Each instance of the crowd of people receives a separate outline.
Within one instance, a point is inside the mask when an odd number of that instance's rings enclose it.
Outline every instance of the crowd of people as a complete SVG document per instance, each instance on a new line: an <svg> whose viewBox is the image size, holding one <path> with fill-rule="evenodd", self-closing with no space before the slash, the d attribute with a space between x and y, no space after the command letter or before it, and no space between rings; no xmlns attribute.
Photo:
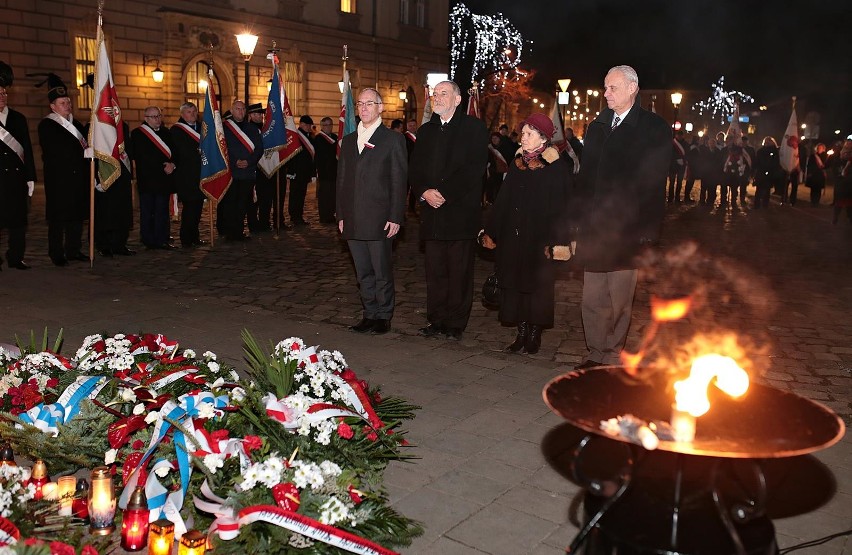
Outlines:
<svg viewBox="0 0 852 555"><path fill-rule="evenodd" d="M302 115L297 128L303 149L271 176L261 169L263 105L234 101L223 123L233 181L217 207L216 229L226 241L247 241L255 234L310 225L303 216L307 186L315 180L319 224L336 226L351 254L363 309L361 320L349 329L358 333L387 334L395 310L392 248L409 212L417 213L425 255L426 323L419 331L424 336L460 340L468 324L474 298L474 262L478 245L495 250L496 276L500 291L498 320L518 330L506 350L533 354L539 351L544 330L554 325L554 286L559 262L572 259L583 269L582 318L588 352L580 367L619 364L631 321L633 300L638 278L637 257L658 241L666 203L746 204L746 186L755 183L753 209L766 208L773 188L783 203L795 204L800 181L811 190L811 203L818 204L827 183L834 182L834 223L844 209L852 222L852 140L827 151L824 144L799 145L799 163L791 173L782 169L777 142L767 136L758 149L733 134L687 139L638 103L639 79L633 67L617 65L604 76L606 107L588 126L582 143L567 128L563 144L554 144L555 126L549 115L534 112L521 123L519 135L504 125L490 135L483 121L461 109L462 90L451 80L436 85L431 100L433 115L424 125L396 120L383 126L384 102L376 88L361 89L357 103L358 128L338 142L331 117L321 118L318 130L310 116ZM127 245L133 222L132 180L135 168L141 244L148 249L177 249L170 232L170 200L175 194L181 205L179 243L184 249L204 246L199 228L205 199L199 186L201 165L199 108L188 101L179 107L180 118L168 127L158 106L145 107L143 123L131 131L124 125L119 134L126 140L120 170L108 183L95 185L95 246L102 257L135 255ZM89 214L90 167L86 127L75 120L67 87L52 73L45 78L50 112L37 126L42 151L49 257L56 266L90 259L81 252L83 225ZM30 269L24 260L28 205L37 177L26 119L6 104L13 70L0 62L0 163L4 178L0 191L0 226L7 234L6 262L10 268ZM696 181L700 182L697 201L692 197Z"/></svg>

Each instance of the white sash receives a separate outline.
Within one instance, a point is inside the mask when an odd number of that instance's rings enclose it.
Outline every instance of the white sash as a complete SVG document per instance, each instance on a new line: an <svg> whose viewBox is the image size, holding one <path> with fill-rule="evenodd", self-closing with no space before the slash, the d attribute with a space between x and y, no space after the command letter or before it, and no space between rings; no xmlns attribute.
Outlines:
<svg viewBox="0 0 852 555"><path fill-rule="evenodd" d="M685 157L685 150L681 144L680 143L680 142L675 139L673 139L673 144L678 151L681 158Z"/></svg>
<svg viewBox="0 0 852 555"><path fill-rule="evenodd" d="M77 138L83 148L87 148L88 145L86 140L80 132L73 124L72 122L64 118L55 112L52 112L45 117L54 121L62 126L67 131Z"/></svg>
<svg viewBox="0 0 852 555"><path fill-rule="evenodd" d="M412 142L416 142L417 139L415 134L414 133L409 131L405 131L405 135L409 137Z"/></svg>
<svg viewBox="0 0 852 555"><path fill-rule="evenodd" d="M307 136L300 128L297 132L299 138L304 148L309 152L311 157L314 158L315 156L315 149L311 141L309 136Z"/></svg>
<svg viewBox="0 0 852 555"><path fill-rule="evenodd" d="M196 143L200 143L200 133L187 124L182 122L178 122L174 125L183 131L191 137Z"/></svg>
<svg viewBox="0 0 852 555"><path fill-rule="evenodd" d="M18 155L23 163L25 155L24 150L22 146L13 135L9 132L2 126L0 126L0 140L5 144L13 151Z"/></svg>
<svg viewBox="0 0 852 555"><path fill-rule="evenodd" d="M254 152L255 146L253 142L248 136L237 124L237 123L231 120L226 120L224 124L228 125L231 130L236 136L237 138L249 152Z"/></svg>
<svg viewBox="0 0 852 555"><path fill-rule="evenodd" d="M172 153L170 149L163 139L157 135L155 131L146 124L140 125L140 129L154 144L167 158L171 159Z"/></svg>
<svg viewBox="0 0 852 555"><path fill-rule="evenodd" d="M334 144L337 142L333 139L327 134L320 130L317 134L321 136L330 144Z"/></svg>

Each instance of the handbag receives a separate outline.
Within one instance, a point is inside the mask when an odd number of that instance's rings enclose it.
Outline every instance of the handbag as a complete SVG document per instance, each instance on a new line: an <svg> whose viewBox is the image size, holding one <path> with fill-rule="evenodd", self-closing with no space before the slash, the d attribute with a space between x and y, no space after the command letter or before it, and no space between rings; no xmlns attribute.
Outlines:
<svg viewBox="0 0 852 555"><path fill-rule="evenodd" d="M486 279L482 287L482 300L483 304L486 308L493 309L499 308L500 302L500 288L496 272L492 272Z"/></svg>

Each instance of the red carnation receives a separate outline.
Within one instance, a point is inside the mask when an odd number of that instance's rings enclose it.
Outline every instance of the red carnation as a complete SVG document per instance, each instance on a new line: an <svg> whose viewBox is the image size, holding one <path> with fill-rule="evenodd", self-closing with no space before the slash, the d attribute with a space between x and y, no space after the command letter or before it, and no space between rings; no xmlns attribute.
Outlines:
<svg viewBox="0 0 852 555"><path fill-rule="evenodd" d="M248 435L243 439L243 444L247 452L248 452L262 448L262 439L258 436L252 435Z"/></svg>
<svg viewBox="0 0 852 555"><path fill-rule="evenodd" d="M212 432L211 435L212 439L216 441L221 441L229 439L229 435L228 430L224 429L220 429Z"/></svg>
<svg viewBox="0 0 852 555"><path fill-rule="evenodd" d="M131 446L133 450L139 450L143 448L144 447L144 443L142 440L138 439L133 442Z"/></svg>
<svg viewBox="0 0 852 555"><path fill-rule="evenodd" d="M97 550L93 547L91 545L87 545L82 548L81 553L80 555L99 555Z"/></svg>
<svg viewBox="0 0 852 555"><path fill-rule="evenodd" d="M341 421L338 425L337 430L338 435L343 438L348 440L353 437L354 433L351 427L346 423Z"/></svg>
<svg viewBox="0 0 852 555"><path fill-rule="evenodd" d="M378 437L375 431L369 426L364 426L362 430L362 431L365 435L367 439L373 442L377 441Z"/></svg>
<svg viewBox="0 0 852 555"><path fill-rule="evenodd" d="M70 545L58 541L54 541L50 543L50 555L76 555L76 550Z"/></svg>
<svg viewBox="0 0 852 555"><path fill-rule="evenodd" d="M52 388L58 385L59 381L59 380L55 378L51 378L47 380L46 385L48 388Z"/></svg>

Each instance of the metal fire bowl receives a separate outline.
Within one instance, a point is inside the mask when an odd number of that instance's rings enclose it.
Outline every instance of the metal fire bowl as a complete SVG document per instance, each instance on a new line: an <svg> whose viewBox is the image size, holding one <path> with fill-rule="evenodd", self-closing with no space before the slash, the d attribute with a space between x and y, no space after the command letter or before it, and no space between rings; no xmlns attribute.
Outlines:
<svg viewBox="0 0 852 555"><path fill-rule="evenodd" d="M733 458L777 458L797 456L827 448L841 439L845 430L844 422L826 406L791 393L752 382L747 393L739 399L732 399L712 385L708 388L712 408L697 420L695 440L691 442L660 441L658 450L694 455ZM630 442L626 437L608 435L600 429L601 421L629 414L648 422L670 422L673 394L661 376L646 383L633 380L618 366L568 372L550 381L543 390L544 400L551 410L582 430L619 441Z"/></svg>

